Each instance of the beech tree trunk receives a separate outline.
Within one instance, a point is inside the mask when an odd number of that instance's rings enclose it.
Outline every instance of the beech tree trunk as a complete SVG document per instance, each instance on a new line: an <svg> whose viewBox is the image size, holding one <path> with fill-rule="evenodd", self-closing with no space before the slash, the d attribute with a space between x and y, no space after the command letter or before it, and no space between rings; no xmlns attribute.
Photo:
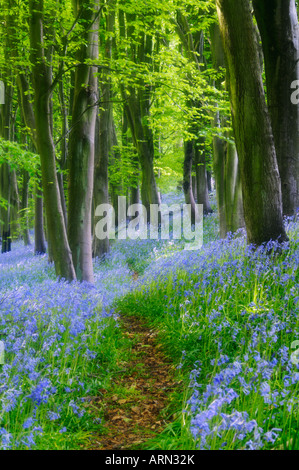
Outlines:
<svg viewBox="0 0 299 470"><path fill-rule="evenodd" d="M213 162L218 210L219 214L220 228L220 237L225 239L229 232L235 232L240 228L245 226L243 209L242 190L238 157L235 145L217 137L213 138ZM220 32L218 24L213 24L210 30L211 37L212 59L214 67L217 70L225 66L225 61ZM215 118L215 126L219 128L226 125L222 121L219 112L217 112ZM222 86L222 79L221 78L216 81L216 87L220 90ZM233 136L228 135L231 141Z"/></svg>
<svg viewBox="0 0 299 470"><path fill-rule="evenodd" d="M43 216L44 218L43 205L43 196L42 189L36 187L35 198L35 246L34 250L36 255L41 255L46 253L47 251L45 238L44 227L44 223Z"/></svg>
<svg viewBox="0 0 299 470"><path fill-rule="evenodd" d="M138 155L141 171L141 195L142 203L146 208L148 216L150 213L150 204L160 204L160 196L158 191L154 169L154 162L155 154L153 134L149 123L152 94L152 87L144 78L139 78L137 86L128 86L126 90L122 86L122 93L125 103L124 109L126 113L134 144ZM150 64L152 68L154 65L151 60L154 44L153 37L149 34L142 32L138 32L138 46L136 46L136 39L134 39L130 48L127 52L128 58L138 64ZM126 22L123 14L119 14L120 30L122 37L127 39L134 38L135 30L134 23L136 20L136 14L126 14Z"/></svg>
<svg viewBox="0 0 299 470"><path fill-rule="evenodd" d="M11 169L11 197L10 195L11 211L10 218L12 239L16 239L20 238L21 230L19 218L20 214L20 201L18 184L16 171Z"/></svg>
<svg viewBox="0 0 299 470"><path fill-rule="evenodd" d="M76 0L75 5L75 15L81 10L80 21L84 27L84 33L82 33L82 44L77 54L77 59L80 65L76 68L72 118L72 131L70 135L69 150L69 195L68 218L68 235L73 257L73 261L77 277L80 281L94 282L92 258L92 203L94 179L94 163L96 119L98 108L98 99L97 68L85 63L89 60L98 60L98 2L90 0Z"/></svg>
<svg viewBox="0 0 299 470"><path fill-rule="evenodd" d="M109 71L105 70L100 74L99 81L99 86L101 98L100 112L97 120L96 139L95 169L94 182L94 210L99 205L109 203L108 172L110 158L114 158L113 149L114 141L117 140L113 116L112 91L112 85ZM109 65L111 63L112 55L112 35L115 25L115 5L110 3L108 9L105 9L103 15L106 25L106 38L103 45L105 49L105 57ZM110 243L108 237L103 240L97 238L94 229L93 234L93 256L100 257L109 252ZM114 209L117 209L117 201L113 201Z"/></svg>
<svg viewBox="0 0 299 470"><path fill-rule="evenodd" d="M21 205L22 209L23 225L23 230L22 228L24 244L26 246L31 246L31 242L29 228L28 208L28 204L29 194L28 195L29 187L30 176L28 172L29 171L23 170L23 181L22 194Z"/></svg>
<svg viewBox="0 0 299 470"><path fill-rule="evenodd" d="M197 204L203 204L203 213L206 215L213 212L209 200L208 184L207 177L206 164L205 143L204 139L199 138L195 143L194 153L195 157L194 159L196 176L196 196Z"/></svg>
<svg viewBox="0 0 299 470"><path fill-rule="evenodd" d="M191 221L193 225L197 219L199 215L196 207L192 187L192 166L194 158L194 142L191 140L185 141L184 146L184 160L183 183L183 187L185 198L186 204L191 204Z"/></svg>
<svg viewBox="0 0 299 470"><path fill-rule="evenodd" d="M114 209L115 213L115 222L118 226L118 196L121 196L123 191L123 184L121 171L121 157L122 159L121 153L118 147L118 142L115 125L113 120L112 137L112 147L109 158L109 165L117 167L117 175L113 174L116 176L116 181L109 181L109 193L112 205Z"/></svg>
<svg viewBox="0 0 299 470"><path fill-rule="evenodd" d="M55 150L52 133L51 124L52 75L51 69L46 60L44 45L44 28L43 21L44 7L43 0L29 0L29 6L30 12L29 21L32 71L34 94L34 110L35 116L37 148L41 159L42 184L46 211L48 235L53 252L53 257L57 276L70 280L76 279L71 252L68 241L61 203L60 194L57 178L55 155Z"/></svg>
<svg viewBox="0 0 299 470"><path fill-rule="evenodd" d="M268 105L270 114L282 187L283 211L285 215L294 215L299 205L299 106L292 103L290 98L292 81L299 80L299 28L295 0L253 0L254 10L261 36L265 63Z"/></svg>
<svg viewBox="0 0 299 470"><path fill-rule="evenodd" d="M100 112L100 117L97 121L96 132L96 156L94 180L94 191L93 195L94 201L94 211L100 204L109 204L108 185L108 170L109 154L111 150L111 129L112 109L111 104L105 106ZM94 229L93 236L93 257L100 257L109 252L109 239L108 237L102 240L97 238ZM110 87L105 87L107 92L109 89L109 97L105 95L108 102L110 99Z"/></svg>
<svg viewBox="0 0 299 470"><path fill-rule="evenodd" d="M240 228L245 226L243 210L242 195L242 188L240 174L240 170L236 148L234 143L226 142L225 148L224 169L224 190L225 212L225 217L226 233L230 232L234 233Z"/></svg>
<svg viewBox="0 0 299 470"><path fill-rule="evenodd" d="M216 2L223 45L226 58L228 74L228 84L230 96L235 140L239 158L243 195L244 214L246 225L248 242L257 245L273 240L285 241L288 239L283 225L281 187L276 157L274 141L269 114L266 104L258 53L258 47L251 12L251 6L249 0L238 2L234 0L217 0Z"/></svg>
<svg viewBox="0 0 299 470"><path fill-rule="evenodd" d="M204 62L203 52L204 42L204 32L199 30L194 31L188 21L187 15L185 16L182 11L177 10L175 24L177 33L180 38L185 54L189 61L194 63L193 64L200 73ZM194 154L193 156L196 175L196 189L194 188L193 195L196 199L197 203L203 205L203 213L207 214L212 212L209 200L209 196L207 184L206 163L204 148L204 139L199 137L194 139ZM202 106L198 100L191 100L189 99L187 104L189 109L200 110ZM195 121L189 126L193 131L194 136L197 136L200 129L200 122ZM190 87L197 87L191 74L187 74ZM205 13L199 9L199 14L203 14ZM194 213L194 208L192 210Z"/></svg>
<svg viewBox="0 0 299 470"><path fill-rule="evenodd" d="M6 163L2 163L0 170L0 180L1 196L6 202L6 207L2 207L0 212L1 214L1 220L2 248L2 253L5 253L11 251L11 197L11 174L9 165Z"/></svg>
<svg viewBox="0 0 299 470"><path fill-rule="evenodd" d="M61 159L59 162L60 170L61 170L58 174L58 181L61 199L61 203L65 222L66 227L67 225L67 209L65 196L64 185L64 176L63 172L66 168L67 164L68 146L68 141L67 137L68 133L68 111L67 106L65 101L63 80L62 78L59 83L59 94L60 106L62 118L62 128L61 133L62 131L61 148Z"/></svg>

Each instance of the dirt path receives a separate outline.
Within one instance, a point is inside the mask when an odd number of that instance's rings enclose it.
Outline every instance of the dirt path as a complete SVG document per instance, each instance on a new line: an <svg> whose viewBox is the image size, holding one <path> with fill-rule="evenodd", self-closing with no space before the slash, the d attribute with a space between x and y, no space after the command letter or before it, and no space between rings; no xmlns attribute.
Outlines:
<svg viewBox="0 0 299 470"><path fill-rule="evenodd" d="M161 351L156 339L156 334L135 317L120 316L120 322L123 332L132 342L132 352L130 361L123 364L124 368L122 373L116 379L113 386L113 392L105 393L105 390L101 390L105 404L105 425L106 433L98 438L91 448L101 450L131 449L138 446L163 430L171 419L166 412L170 393L180 387L180 383L176 382L174 378L174 366L165 357Z"/></svg>

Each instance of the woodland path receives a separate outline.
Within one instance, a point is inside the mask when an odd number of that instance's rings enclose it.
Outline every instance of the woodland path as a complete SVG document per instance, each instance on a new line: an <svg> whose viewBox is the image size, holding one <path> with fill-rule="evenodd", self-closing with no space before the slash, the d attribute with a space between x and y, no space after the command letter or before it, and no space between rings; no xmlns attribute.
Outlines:
<svg viewBox="0 0 299 470"><path fill-rule="evenodd" d="M174 379L175 366L165 357L157 340L157 334L145 325L143 321L133 316L120 315L120 326L125 336L129 339L132 345L130 360L122 364L124 368L115 380L113 386L113 391L100 390L101 396L101 406L105 406L105 425L106 433L98 437L93 443L91 449L96 450L122 450L138 448L149 439L162 432L173 419L172 413L168 410L169 400L172 393L183 384Z"/></svg>

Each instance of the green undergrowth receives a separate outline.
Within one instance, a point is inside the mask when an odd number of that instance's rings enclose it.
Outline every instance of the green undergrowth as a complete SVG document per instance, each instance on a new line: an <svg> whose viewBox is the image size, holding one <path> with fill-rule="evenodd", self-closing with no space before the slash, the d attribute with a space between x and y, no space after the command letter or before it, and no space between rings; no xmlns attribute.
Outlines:
<svg viewBox="0 0 299 470"><path fill-rule="evenodd" d="M177 367L177 373L183 381L184 389L179 395L170 396L171 412L175 414L175 419L162 434L142 446L147 449L238 449L253 448L276 449L298 449L299 414L298 409L298 388L299 374L292 360L292 343L299 338L298 301L298 225L293 225L289 234L291 239L290 245L283 248L279 255L262 249L255 251L247 248L244 240L227 240L202 261L198 266L191 266L167 273L161 271L161 275L117 301L117 307L123 314L137 316L158 332L158 339L162 343L165 353ZM224 421L239 415L243 431L237 432L236 428L224 429ZM234 394L231 400L223 401L217 412L211 415L212 405L230 393ZM203 422L204 416L209 430L204 439ZM232 371L232 377L228 379L228 371ZM209 391L213 387L218 390L213 393ZM205 391L207 398L203 399Z"/></svg>
<svg viewBox="0 0 299 470"><path fill-rule="evenodd" d="M44 420L49 423L44 428L43 434L38 438L36 438L36 447L40 450L72 450L88 448L95 438L95 436L101 436L106 432L104 426L105 422L104 418L105 410L105 395L113 392L114 386L114 379L121 373L122 367L122 361L129 357L131 352L131 342L124 337L115 318L111 317L103 320L101 327L101 340L94 349L96 354L93 360L86 362L84 358L76 357L69 368L69 381L76 381L79 374L84 377L84 386L85 390L82 394L78 388L78 393L73 391L72 395L76 400L77 403L82 402L81 408L84 412L83 416L77 416L69 410L66 413L60 412L59 427L55 421L51 422ZM105 391L104 395L101 391Z"/></svg>

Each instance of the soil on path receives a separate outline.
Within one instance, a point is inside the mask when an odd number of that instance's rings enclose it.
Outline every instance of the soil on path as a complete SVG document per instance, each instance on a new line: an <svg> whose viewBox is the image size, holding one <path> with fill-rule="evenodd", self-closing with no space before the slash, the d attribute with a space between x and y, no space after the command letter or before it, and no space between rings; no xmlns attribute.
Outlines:
<svg viewBox="0 0 299 470"><path fill-rule="evenodd" d="M144 325L142 321L135 317L128 317L120 315L120 322L123 332L132 342L132 349L131 360L125 364L122 373L115 379L113 387L115 394L101 389L105 408L105 433L98 437L91 448L99 450L109 450L138 448L141 444L163 431L168 423L172 421L173 417L167 409L171 393L180 388L181 384L174 379L174 366L163 354L157 341L156 334L149 328Z"/></svg>

